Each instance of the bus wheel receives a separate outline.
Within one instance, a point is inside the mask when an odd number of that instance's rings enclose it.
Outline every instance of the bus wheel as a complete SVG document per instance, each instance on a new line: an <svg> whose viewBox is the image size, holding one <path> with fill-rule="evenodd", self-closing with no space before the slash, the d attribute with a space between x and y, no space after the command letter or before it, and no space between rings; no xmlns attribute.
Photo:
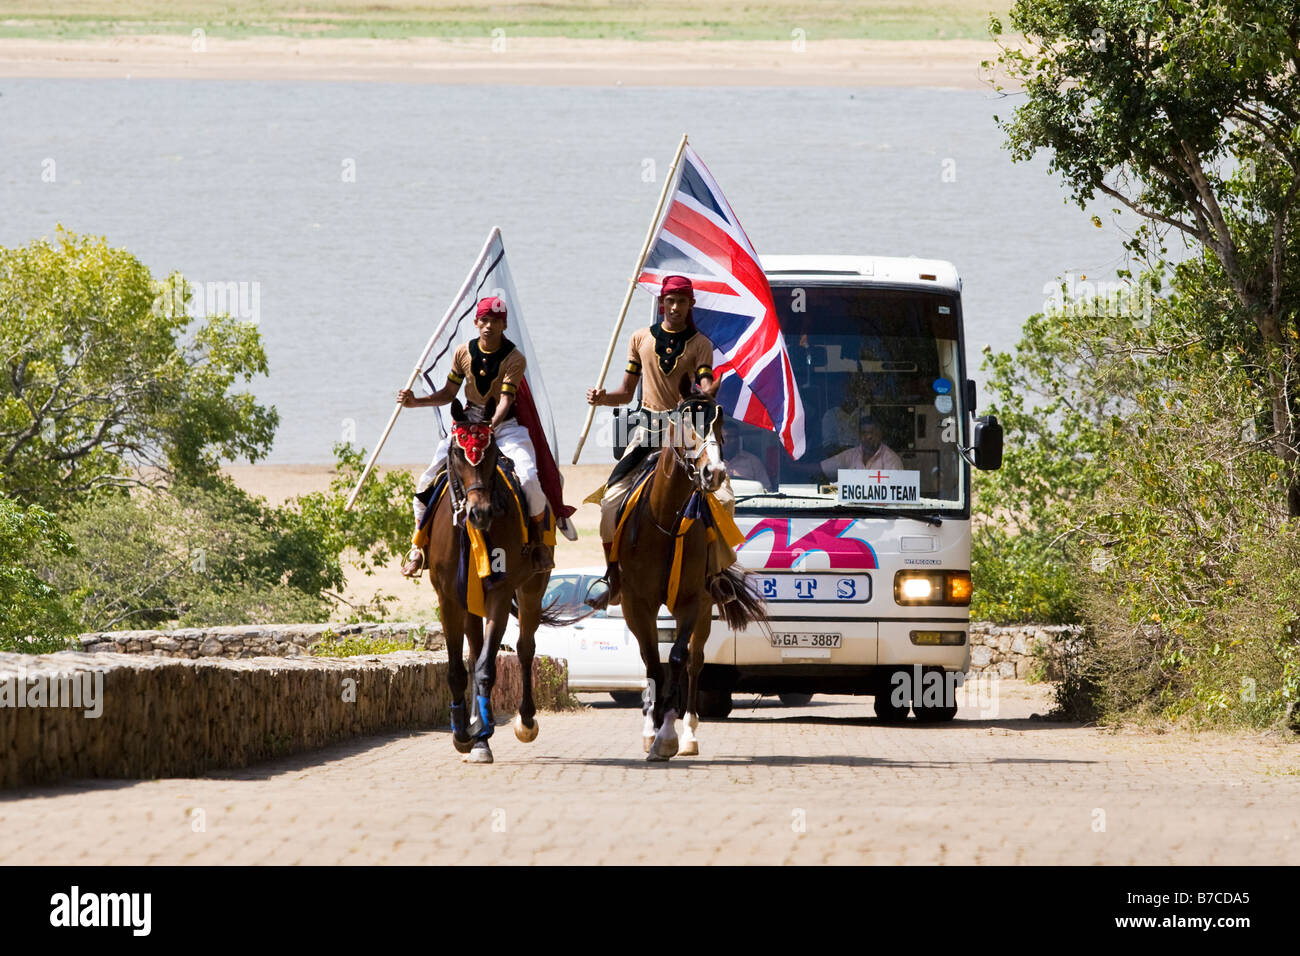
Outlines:
<svg viewBox="0 0 1300 956"><path fill-rule="evenodd" d="M924 706L914 703L913 710L918 721L929 723L937 723L950 721L955 718L958 708L956 704L944 706Z"/></svg>
<svg viewBox="0 0 1300 956"><path fill-rule="evenodd" d="M643 702L641 691L612 691L608 693L616 704L626 707L641 707Z"/></svg>
<svg viewBox="0 0 1300 956"><path fill-rule="evenodd" d="M891 699L891 693L887 691L874 696L874 711L877 718L883 723L899 723L905 721L908 715L909 703L905 702L900 706L895 705Z"/></svg>
<svg viewBox="0 0 1300 956"><path fill-rule="evenodd" d="M799 707L806 706L811 700L813 696L811 693L791 692L783 692L778 695L781 702L784 706L793 707Z"/></svg>
<svg viewBox="0 0 1300 956"><path fill-rule="evenodd" d="M720 720L728 717L732 709L732 696L730 690L708 690L701 688L699 692L699 717L707 719L715 719Z"/></svg>

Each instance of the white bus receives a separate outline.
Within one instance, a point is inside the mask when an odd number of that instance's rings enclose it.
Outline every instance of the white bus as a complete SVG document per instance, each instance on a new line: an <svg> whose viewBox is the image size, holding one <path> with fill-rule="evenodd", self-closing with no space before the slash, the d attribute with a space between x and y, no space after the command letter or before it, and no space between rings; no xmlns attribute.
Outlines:
<svg viewBox="0 0 1300 956"><path fill-rule="evenodd" d="M926 259L843 256L763 256L806 417L806 454L793 460L772 432L742 424L723 443L736 500L736 521L747 540L737 549L740 562L758 576L767 602L772 635L753 629L734 633L715 617L702 678L701 716L726 717L734 693L778 694L790 701L821 693L873 695L880 719L948 720L957 712L951 694L922 693L937 684L951 691L954 676L969 668L970 509L971 466L997 468L1002 454L1001 428L992 416L974 421L975 387L967 377L959 276L949 263ZM670 643L674 625L662 609L661 638Z"/></svg>

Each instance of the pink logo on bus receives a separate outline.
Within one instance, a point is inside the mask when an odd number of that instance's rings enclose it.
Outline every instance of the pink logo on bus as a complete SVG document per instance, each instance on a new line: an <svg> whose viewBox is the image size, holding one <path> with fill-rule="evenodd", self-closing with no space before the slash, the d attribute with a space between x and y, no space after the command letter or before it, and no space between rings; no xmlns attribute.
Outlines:
<svg viewBox="0 0 1300 956"><path fill-rule="evenodd" d="M830 570L876 569L878 565L874 551L866 541L844 535L856 521L846 518L833 518L820 523L796 539L791 540L792 527L790 518L765 518L754 526L737 550L748 558L747 565L753 568L790 569L810 552L823 552L828 556ZM755 560L761 552L760 537L771 533L771 551L761 560Z"/></svg>

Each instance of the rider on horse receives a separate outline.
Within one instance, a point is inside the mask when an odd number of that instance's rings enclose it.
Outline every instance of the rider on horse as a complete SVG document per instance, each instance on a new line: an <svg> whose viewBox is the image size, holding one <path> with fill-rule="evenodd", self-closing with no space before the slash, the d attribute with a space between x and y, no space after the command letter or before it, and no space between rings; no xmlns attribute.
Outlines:
<svg viewBox="0 0 1300 956"><path fill-rule="evenodd" d="M632 337L623 383L616 392L594 387L586 392L589 405L617 406L633 400L639 379L642 385L641 414L632 430L625 452L613 470L600 498L601 514L600 532L607 561L606 578L609 584L609 604L619 604L620 586L617 564L609 559L620 507L630 490L644 460L660 446L667 414L680 402L679 384L683 375L691 375L698 390L712 398L717 388L712 369L713 346L710 340L696 328L691 313L694 300L693 286L687 277L670 275L662 281L659 301L662 323L636 330ZM734 553L724 546L713 553L709 572L715 573L735 562ZM724 483L715 496L730 512L735 503L729 483Z"/></svg>
<svg viewBox="0 0 1300 956"><path fill-rule="evenodd" d="M459 345L453 356L452 369L443 388L428 397L418 398L409 390L399 391L398 400L406 407L440 406L452 402L464 383L468 405L481 413L495 399L495 410L491 422L493 434L501 453L512 461L525 498L530 517L528 540L533 566L538 572L554 568L552 548L545 543L544 536L548 503L539 480L534 449L527 430L515 417L513 405L516 392L524 378L526 362L523 352L504 336L507 319L506 304L495 296L478 301L475 322L479 334L476 340ZM413 507L417 536L428 504L421 495L429 490L446 463L451 436L443 436L431 465L420 478ZM423 547L412 548L402 573L413 578L422 572L425 560Z"/></svg>

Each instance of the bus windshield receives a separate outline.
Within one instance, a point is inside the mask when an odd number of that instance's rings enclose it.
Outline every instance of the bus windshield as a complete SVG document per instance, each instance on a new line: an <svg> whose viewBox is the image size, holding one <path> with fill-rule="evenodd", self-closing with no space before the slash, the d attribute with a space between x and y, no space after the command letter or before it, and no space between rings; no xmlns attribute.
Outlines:
<svg viewBox="0 0 1300 956"><path fill-rule="evenodd" d="M785 451L775 433L729 420L723 448L739 512L817 509L896 509L947 510L964 507L963 460L958 451L962 419L959 353L960 302L956 293L874 288L863 285L773 284L774 299L804 409L806 449L797 461Z"/></svg>

